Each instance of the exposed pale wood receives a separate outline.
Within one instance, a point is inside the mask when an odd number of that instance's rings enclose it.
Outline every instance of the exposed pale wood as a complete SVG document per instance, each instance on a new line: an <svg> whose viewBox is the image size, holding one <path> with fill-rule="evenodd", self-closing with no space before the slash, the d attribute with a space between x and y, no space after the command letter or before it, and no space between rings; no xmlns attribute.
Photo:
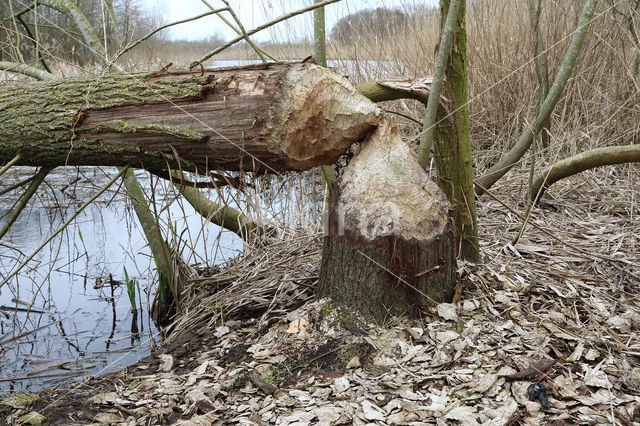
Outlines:
<svg viewBox="0 0 640 426"><path fill-rule="evenodd" d="M183 168L211 168L267 171L302 170L334 161L354 142L360 140L376 126L380 119L380 109L356 91L346 79L331 70L309 63L274 63L234 68L216 69L203 73L176 72L159 75L113 76L61 80L6 85L0 88L0 115L4 117L0 135L0 161L5 162L21 153L20 165L46 166L67 165L131 165L136 167L163 168L181 161Z"/></svg>
<svg viewBox="0 0 640 426"><path fill-rule="evenodd" d="M402 313L408 310L412 314L418 314L422 307L435 301L451 301L455 287L455 248L454 229L450 214L450 205L444 194L426 174L411 149L400 138L395 123L385 122L363 142L361 149L345 168L335 187L324 244L319 294L330 297L336 302L348 305L381 321L388 315Z"/></svg>

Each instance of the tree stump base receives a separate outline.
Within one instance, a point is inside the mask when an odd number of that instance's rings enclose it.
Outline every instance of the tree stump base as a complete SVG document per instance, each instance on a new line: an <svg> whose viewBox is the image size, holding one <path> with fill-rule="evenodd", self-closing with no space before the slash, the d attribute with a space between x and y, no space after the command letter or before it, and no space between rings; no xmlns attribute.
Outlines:
<svg viewBox="0 0 640 426"><path fill-rule="evenodd" d="M334 189L325 237L318 294L322 297L328 296L336 303L349 306L380 322L391 316L407 313L411 316L418 316L423 307L453 300L456 282L455 230L451 216L451 206L443 193L422 168L410 147L401 140L396 125L390 122L385 122L363 142L360 150L345 168Z"/></svg>

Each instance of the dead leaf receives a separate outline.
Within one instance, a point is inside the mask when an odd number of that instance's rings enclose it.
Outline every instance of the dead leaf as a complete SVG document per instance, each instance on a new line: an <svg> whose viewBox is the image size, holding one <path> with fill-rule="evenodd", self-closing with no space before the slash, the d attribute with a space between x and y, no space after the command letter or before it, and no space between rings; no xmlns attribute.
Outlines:
<svg viewBox="0 0 640 426"><path fill-rule="evenodd" d="M536 380L540 378L555 364L555 360L551 359L543 359L537 362L536 362L528 368L519 372L513 374L507 375L505 377L512 380Z"/></svg>
<svg viewBox="0 0 640 426"><path fill-rule="evenodd" d="M5 405L17 409L23 409L38 399L38 394L34 393L24 393L22 394L17 394L6 398L0 401L0 405Z"/></svg>

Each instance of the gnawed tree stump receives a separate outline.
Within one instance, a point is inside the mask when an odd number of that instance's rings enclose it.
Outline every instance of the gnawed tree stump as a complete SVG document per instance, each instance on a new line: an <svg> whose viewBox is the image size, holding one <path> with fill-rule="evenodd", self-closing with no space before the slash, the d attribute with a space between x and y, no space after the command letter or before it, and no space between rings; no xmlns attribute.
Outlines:
<svg viewBox="0 0 640 426"><path fill-rule="evenodd" d="M385 122L363 142L360 150L345 168L335 187L328 218L327 235L325 236L318 294L322 297L329 296L337 303L349 306L380 321L389 315L396 315L407 312L415 316L425 305L452 300L456 281L455 268L456 262L454 229L450 213L450 205L443 193L424 171L409 146L402 141L394 123Z"/></svg>
<svg viewBox="0 0 640 426"><path fill-rule="evenodd" d="M331 70L311 63L272 63L193 72L176 72L60 79L41 82L6 84L0 87L0 165L20 154L16 165L40 166L82 165L129 166L152 169L181 168L185 170L208 169L263 171L303 170L335 161L352 143L365 137L380 122L380 109L362 95L343 77Z"/></svg>

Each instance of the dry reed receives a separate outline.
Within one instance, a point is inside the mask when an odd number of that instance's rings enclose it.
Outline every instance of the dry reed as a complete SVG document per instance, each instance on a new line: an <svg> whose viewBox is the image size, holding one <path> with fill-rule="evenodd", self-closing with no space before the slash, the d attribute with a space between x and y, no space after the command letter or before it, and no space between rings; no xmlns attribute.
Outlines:
<svg viewBox="0 0 640 426"><path fill-rule="evenodd" d="M488 267L512 274L516 269L527 282L551 283L548 272L560 264L567 270L602 284L596 288L600 297L613 301L622 281L626 292L637 291L639 270L634 266L638 245L637 230L640 171L634 164L589 171L556 185L549 195L555 210L533 209L532 220L544 229L559 236L565 243L552 239L540 229L528 226L519 252L515 257L507 248L522 224L520 220L494 201L480 200L479 217L482 246ZM635 11L633 0L601 3L569 84L552 117L551 145L537 153L537 167L594 147L639 143L640 127L640 77L638 73L639 47L629 26L638 27L639 11ZM533 66L533 41L526 0L482 0L468 3L467 18L471 129L476 169L481 171L496 160L534 117L538 85ZM247 251L245 255L211 277L188 284L190 311L174 329L217 324L225 317L241 314L243 309L266 311L276 302L283 307L296 305L309 299L308 287L314 280L304 281L302 277L317 274L317 258L310 262L319 245L303 243L311 238L310 234L258 251ZM430 74L438 35L438 11L426 11L413 21L414 28L407 36L358 41L349 47L330 42L329 55L355 83L393 76L412 78ZM552 81L574 31L583 3L553 0L544 3L541 26ZM526 157L521 166L495 187L495 191L519 212L523 212L528 162ZM421 118L422 106L412 101L397 101L384 106ZM406 138L415 138L420 127L408 120L400 119ZM297 277L305 284L296 290L287 274ZM608 233L608 238L597 239L598 229ZM210 295L204 298L201 293L204 281ZM579 297L590 297L585 288L581 288ZM407 11L416 4L407 0ZM298 291L298 301L290 298Z"/></svg>
<svg viewBox="0 0 640 426"><path fill-rule="evenodd" d="M202 327L212 328L223 325L225 320L259 316L273 318L284 315L312 298L319 272L320 246L319 233L306 229L289 230L268 245L252 247L236 258L219 268L210 269L204 276L191 278L184 282L183 306L185 311L168 329L169 337L168 341L172 341L189 330Z"/></svg>
<svg viewBox="0 0 640 426"><path fill-rule="evenodd" d="M640 78L638 71L639 45L630 29L640 30L640 13L632 0L614 2L601 2L571 80L552 118L552 135L554 142L549 150L541 154L542 163L601 146L637 143L640 126L639 96ZM526 0L484 0L467 3L468 68L471 127L477 169L482 170L495 161L500 154L509 148L522 129L534 117L538 85L533 66L533 40ZM349 68L351 80L358 82L386 77L390 75L412 78L431 74L438 36L438 12L433 10L424 12L412 20L413 29L407 35L356 42L352 47L331 43L330 56ZM550 76L552 82L573 33L583 3L555 0L544 3L541 19L542 37L548 59ZM398 106L420 118L421 108L405 104ZM347 61L363 61L359 66L348 66ZM407 1L407 9L416 2Z"/></svg>

